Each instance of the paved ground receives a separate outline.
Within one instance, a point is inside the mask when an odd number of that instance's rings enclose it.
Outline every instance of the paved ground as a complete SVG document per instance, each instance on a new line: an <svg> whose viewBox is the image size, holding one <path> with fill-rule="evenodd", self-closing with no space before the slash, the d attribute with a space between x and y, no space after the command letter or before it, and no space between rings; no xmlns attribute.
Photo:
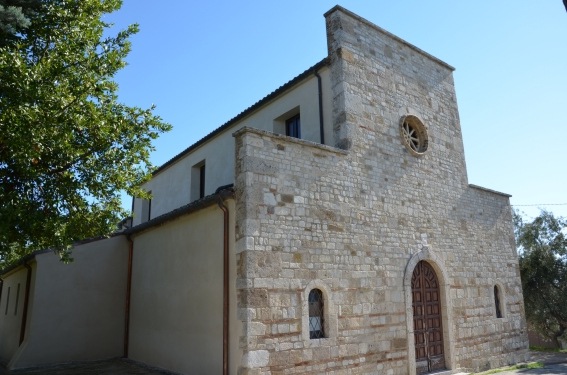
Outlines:
<svg viewBox="0 0 567 375"><path fill-rule="evenodd" d="M500 372L494 375L563 375L567 375L567 353L540 352L530 351L530 362L540 362L544 363L544 368L538 369L523 369L511 371L506 371Z"/></svg>
<svg viewBox="0 0 567 375"><path fill-rule="evenodd" d="M531 351L530 354L531 358L529 359L533 362L542 362L545 364L554 364L563 363L567 364L567 352L560 353L550 352L539 352Z"/></svg>
<svg viewBox="0 0 567 375"><path fill-rule="evenodd" d="M529 369L510 371L501 372L494 375L536 375L534 374L543 375L563 375L567 374L567 363L562 363L560 364L546 364L544 368L538 369Z"/></svg>
<svg viewBox="0 0 567 375"><path fill-rule="evenodd" d="M23 370L7 371L0 367L0 375L74 375L78 374L83 375L148 375L152 374L167 375L174 375L173 373L158 369L149 367L126 359L115 359L104 361L67 364L62 365ZM502 372L498 375L514 375L518 374L527 375L567 375L567 353L559 353L531 352L531 361L540 361L544 363L545 367L541 369L531 369Z"/></svg>
<svg viewBox="0 0 567 375"><path fill-rule="evenodd" d="M150 367L125 359L113 359L103 361L79 363L65 364L54 366L8 371L0 367L0 375L89 375L148 375L152 374L169 375L174 375L174 373L168 372L163 370Z"/></svg>
<svg viewBox="0 0 567 375"><path fill-rule="evenodd" d="M528 369L512 371L509 371L498 373L498 375L514 375L518 374L529 375L563 375L567 374L567 353L539 352L535 352L531 351L531 362L539 361L544 363L544 368L538 369Z"/></svg>

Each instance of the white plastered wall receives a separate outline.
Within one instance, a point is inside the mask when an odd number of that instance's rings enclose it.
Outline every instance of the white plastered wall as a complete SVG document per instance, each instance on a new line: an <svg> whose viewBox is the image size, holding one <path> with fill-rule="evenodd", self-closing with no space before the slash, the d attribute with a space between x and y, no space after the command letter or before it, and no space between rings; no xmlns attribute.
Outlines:
<svg viewBox="0 0 567 375"><path fill-rule="evenodd" d="M27 269L22 266L3 276L2 294L0 300L0 363L7 364L19 347L20 333L21 326L27 275Z"/></svg>
<svg viewBox="0 0 567 375"><path fill-rule="evenodd" d="M205 161L206 168L205 195L213 194L218 187L234 183L235 153L234 140L232 134L242 127L250 127L275 132L279 129L276 119L298 107L301 118L301 138L320 143L319 101L317 77L313 75L266 104L223 132L194 150L190 153L158 173L148 182L143 187L152 193L151 219L191 202L191 167ZM325 131L325 143L330 145L333 141L332 120L331 113L332 97L330 85L329 69L325 67L319 71L322 81L323 114ZM143 222L141 209L142 205L140 199L136 199L134 206L134 226Z"/></svg>
<svg viewBox="0 0 567 375"><path fill-rule="evenodd" d="M127 240L122 236L82 244L73 249L73 263L63 264L54 253L37 254L32 265L32 285L29 302L25 339L10 359L8 367L12 369L75 361L97 360L122 356L123 350L128 247Z"/></svg>
<svg viewBox="0 0 567 375"><path fill-rule="evenodd" d="M223 212L216 204L136 235L134 241L129 352L129 358L175 372L201 374L222 372L223 312ZM236 302L234 242L234 201L228 200L226 204L230 214L229 254L230 286L230 368L236 369L241 356L238 346L241 328L236 319Z"/></svg>

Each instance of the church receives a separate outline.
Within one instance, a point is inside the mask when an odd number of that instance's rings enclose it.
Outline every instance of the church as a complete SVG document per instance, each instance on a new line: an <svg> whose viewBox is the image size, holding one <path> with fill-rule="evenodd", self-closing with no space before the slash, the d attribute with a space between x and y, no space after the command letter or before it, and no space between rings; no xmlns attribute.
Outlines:
<svg viewBox="0 0 567 375"><path fill-rule="evenodd" d="M468 183L463 143L451 66L338 5L325 13L328 55L158 168L143 188L151 192L152 200L134 199L132 220L109 238L90 239L74 245L72 265L65 265L50 251L32 253L11 268L0 271L0 362L13 369L67 362L123 357L181 374L385 374L396 375L479 371L527 360L527 332L509 195Z"/></svg>

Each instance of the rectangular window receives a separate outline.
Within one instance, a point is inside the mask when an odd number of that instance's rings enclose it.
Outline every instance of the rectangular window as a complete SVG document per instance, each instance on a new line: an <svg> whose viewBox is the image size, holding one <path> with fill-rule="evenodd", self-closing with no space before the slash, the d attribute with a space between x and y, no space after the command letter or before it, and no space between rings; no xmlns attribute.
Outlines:
<svg viewBox="0 0 567 375"><path fill-rule="evenodd" d="M204 163L201 167L200 165L199 172L200 176L199 177L200 181L199 188L199 198L203 198L205 195L205 167Z"/></svg>
<svg viewBox="0 0 567 375"><path fill-rule="evenodd" d="M9 306L10 293L11 287L8 287L7 293L6 306L5 311L5 315L7 315Z"/></svg>
<svg viewBox="0 0 567 375"><path fill-rule="evenodd" d="M17 287L16 298L14 310L14 315L17 315L19 299L20 285L20 283L18 283Z"/></svg>
<svg viewBox="0 0 567 375"><path fill-rule="evenodd" d="M191 188L190 195L191 201L195 201L204 197L206 193L206 168L205 159L192 167L191 174Z"/></svg>
<svg viewBox="0 0 567 375"><path fill-rule="evenodd" d="M273 133L294 137L301 138L300 113L300 106L295 106L297 107L290 108L286 111L278 116L273 120Z"/></svg>
<svg viewBox="0 0 567 375"><path fill-rule="evenodd" d="M152 200L151 198L149 199L143 199L142 201L141 223L151 220L151 206ZM151 190L149 193L151 194Z"/></svg>
<svg viewBox="0 0 567 375"><path fill-rule="evenodd" d="M286 120L286 135L291 137L300 138L301 138L300 117L299 113L296 115Z"/></svg>

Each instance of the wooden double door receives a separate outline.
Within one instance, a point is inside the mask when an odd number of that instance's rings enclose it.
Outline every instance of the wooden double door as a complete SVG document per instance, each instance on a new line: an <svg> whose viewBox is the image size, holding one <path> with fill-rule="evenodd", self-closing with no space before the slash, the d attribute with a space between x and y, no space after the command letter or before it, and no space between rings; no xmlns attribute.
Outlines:
<svg viewBox="0 0 567 375"><path fill-rule="evenodd" d="M424 374L441 370L446 369L444 354L441 304L440 299L440 290L438 280L434 270L426 261L420 261L415 268L412 277L411 285L412 287L412 303L416 361L416 374Z"/></svg>

